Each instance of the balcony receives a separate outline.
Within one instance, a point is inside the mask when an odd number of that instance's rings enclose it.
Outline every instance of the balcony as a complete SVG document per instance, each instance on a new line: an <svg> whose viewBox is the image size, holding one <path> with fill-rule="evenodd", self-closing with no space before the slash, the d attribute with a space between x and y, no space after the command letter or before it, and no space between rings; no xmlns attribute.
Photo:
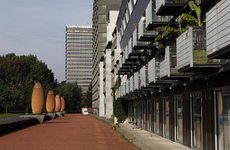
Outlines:
<svg viewBox="0 0 230 150"><path fill-rule="evenodd" d="M182 78L189 78L191 74L179 73L177 70L177 60L176 51L176 47L168 46L167 46L165 50L165 54L164 58L160 63L160 76L161 80L178 80Z"/></svg>
<svg viewBox="0 0 230 150"><path fill-rule="evenodd" d="M173 16L177 14L182 8L183 10L184 5L186 4L187 0L156 0L156 14L158 15L162 15L162 16L166 15L171 16L169 15Z"/></svg>
<svg viewBox="0 0 230 150"><path fill-rule="evenodd" d="M138 36L139 41L154 41L155 37L159 34L158 33L157 31L147 31L146 28L146 22L145 17L142 17L142 18L139 23L138 28L138 33L139 31Z"/></svg>
<svg viewBox="0 0 230 150"><path fill-rule="evenodd" d="M230 57L230 22L230 5L229 1L220 1L220 2L216 4L213 8L206 13L206 18L207 42L207 52L208 58L217 59L229 59Z"/></svg>
<svg viewBox="0 0 230 150"><path fill-rule="evenodd" d="M129 80L130 80L129 84L130 82L130 93L133 92L134 92L134 76L131 76Z"/></svg>
<svg viewBox="0 0 230 150"><path fill-rule="evenodd" d="M140 79L139 72L135 72L137 73L134 73L134 91L136 91L140 89Z"/></svg>
<svg viewBox="0 0 230 150"><path fill-rule="evenodd" d="M152 0L150 0L150 2L148 6L147 5L146 14L146 29L149 30L154 30L154 28L162 26L167 26L168 22L173 18L170 16L157 16L155 11L154 10L153 4Z"/></svg>
<svg viewBox="0 0 230 150"><path fill-rule="evenodd" d="M126 82L125 93L128 94L130 93L130 86L129 79L127 79Z"/></svg>
<svg viewBox="0 0 230 150"><path fill-rule="evenodd" d="M203 72L208 70L211 68L217 68L224 64L219 61L221 60L211 60L207 58L206 47L206 32L205 27L191 27L183 33L178 37L176 43L177 47L177 68L179 72Z"/></svg>
<svg viewBox="0 0 230 150"><path fill-rule="evenodd" d="M143 66L140 70L140 86L142 87L146 87L148 84L148 66Z"/></svg>
<svg viewBox="0 0 230 150"><path fill-rule="evenodd" d="M158 69L160 69L159 66L159 61L158 63L154 57L153 59L149 61L148 66L149 71L148 69L149 84L150 83L156 83L156 81L158 81L160 77L160 73L159 75L160 70Z"/></svg>

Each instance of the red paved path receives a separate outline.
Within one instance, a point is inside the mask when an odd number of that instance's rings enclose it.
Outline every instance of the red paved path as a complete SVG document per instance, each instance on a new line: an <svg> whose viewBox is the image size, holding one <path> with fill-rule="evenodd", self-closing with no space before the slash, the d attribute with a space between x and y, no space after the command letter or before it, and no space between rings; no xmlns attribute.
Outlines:
<svg viewBox="0 0 230 150"><path fill-rule="evenodd" d="M46 121L42 124L37 124L33 126L29 126L26 128L12 132L13 130L6 131L4 132L0 132L0 150L21 150L19 149L28 150L132 150L136 148L125 140L121 138L121 134L117 132L112 130L110 126L89 116L83 116L80 114L67 114L63 117L60 117L52 120Z"/></svg>

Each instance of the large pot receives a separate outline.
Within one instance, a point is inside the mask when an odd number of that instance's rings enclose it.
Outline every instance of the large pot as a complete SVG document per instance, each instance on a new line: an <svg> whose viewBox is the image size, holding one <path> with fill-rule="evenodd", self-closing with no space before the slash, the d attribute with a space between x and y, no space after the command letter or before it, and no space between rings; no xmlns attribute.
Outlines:
<svg viewBox="0 0 230 150"><path fill-rule="evenodd" d="M42 86L42 84L40 83L35 83L32 94L31 104L32 108L32 112L35 114L41 114L43 112L45 105L44 92Z"/></svg>
<svg viewBox="0 0 230 150"><path fill-rule="evenodd" d="M55 98L55 112L59 112L61 109L61 99L59 94L57 94Z"/></svg>
<svg viewBox="0 0 230 150"><path fill-rule="evenodd" d="M61 97L61 111L64 111L65 109L65 102L64 97Z"/></svg>
<svg viewBox="0 0 230 150"><path fill-rule="evenodd" d="M54 92L51 90L49 90L47 95L46 102L46 108L48 113L50 113L54 112L55 108L55 103Z"/></svg>

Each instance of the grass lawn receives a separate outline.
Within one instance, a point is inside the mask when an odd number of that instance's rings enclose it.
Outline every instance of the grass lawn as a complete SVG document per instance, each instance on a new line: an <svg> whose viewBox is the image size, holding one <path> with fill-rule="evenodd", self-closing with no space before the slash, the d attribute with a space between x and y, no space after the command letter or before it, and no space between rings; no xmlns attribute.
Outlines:
<svg viewBox="0 0 230 150"><path fill-rule="evenodd" d="M3 117L18 116L21 114L11 113L13 114L9 113L7 114L3 113L0 113L0 118Z"/></svg>

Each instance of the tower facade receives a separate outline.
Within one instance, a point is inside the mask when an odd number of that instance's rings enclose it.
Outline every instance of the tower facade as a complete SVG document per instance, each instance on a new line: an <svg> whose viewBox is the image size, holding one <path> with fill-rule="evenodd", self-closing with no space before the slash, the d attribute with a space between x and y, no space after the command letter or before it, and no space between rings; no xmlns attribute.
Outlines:
<svg viewBox="0 0 230 150"><path fill-rule="evenodd" d="M83 96L86 91L87 91L92 79L92 27L90 26L66 25L66 30L65 61L65 78L66 82L71 82L73 83L77 81L78 85L78 86L82 88Z"/></svg>

